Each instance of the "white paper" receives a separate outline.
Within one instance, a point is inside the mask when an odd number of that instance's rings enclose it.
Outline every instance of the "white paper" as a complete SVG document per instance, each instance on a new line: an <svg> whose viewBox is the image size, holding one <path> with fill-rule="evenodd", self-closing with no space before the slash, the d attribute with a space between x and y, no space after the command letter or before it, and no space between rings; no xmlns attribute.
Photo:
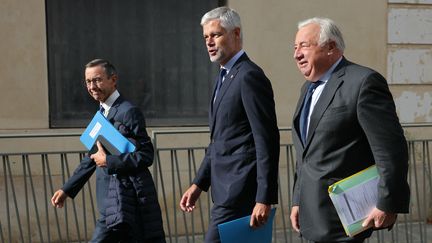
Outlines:
<svg viewBox="0 0 432 243"><path fill-rule="evenodd" d="M339 194L335 194L331 195L332 200L334 204L342 222L345 225L349 225L359 221L365 219L367 216L373 209L376 206L377 202L378 191L377 186L379 178L376 177L366 182L358 185L357 185L349 189L344 192Z"/></svg>
<svg viewBox="0 0 432 243"><path fill-rule="evenodd" d="M89 134L93 139L94 139L96 135L97 135L100 130L102 126L99 122L97 122Z"/></svg>

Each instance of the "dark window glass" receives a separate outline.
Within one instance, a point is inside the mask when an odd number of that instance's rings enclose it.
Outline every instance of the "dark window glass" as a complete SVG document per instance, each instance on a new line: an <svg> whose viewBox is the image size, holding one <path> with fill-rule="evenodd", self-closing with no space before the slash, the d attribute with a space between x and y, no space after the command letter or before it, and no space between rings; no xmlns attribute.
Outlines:
<svg viewBox="0 0 432 243"><path fill-rule="evenodd" d="M119 92L141 108L149 126L208 125L208 107L214 78L217 72L217 65L209 61L202 35L202 29L199 23L203 13L224 3L216 0L189 0L185 1L173 0L68 0L46 0L48 43L48 66L49 88L50 122L51 127L85 127L99 106L89 95L83 82L85 64L95 58L106 58L115 65L119 74L118 88Z"/></svg>

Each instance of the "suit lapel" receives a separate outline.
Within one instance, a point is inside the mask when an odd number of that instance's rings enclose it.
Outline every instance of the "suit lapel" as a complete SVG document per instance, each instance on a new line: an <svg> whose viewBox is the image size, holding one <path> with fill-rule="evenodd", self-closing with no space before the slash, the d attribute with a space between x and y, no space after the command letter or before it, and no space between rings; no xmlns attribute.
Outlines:
<svg viewBox="0 0 432 243"><path fill-rule="evenodd" d="M117 112L117 109L121 102L122 102L122 98L120 95L115 101L109 110L109 112L107 116L107 120L111 121L114 117Z"/></svg>
<svg viewBox="0 0 432 243"><path fill-rule="evenodd" d="M248 60L248 56L244 53L236 62L230 70L225 76L224 82L222 84L215 101L211 106L211 116L210 120L211 124L211 137L213 137L213 135L216 119L216 115L220 105L222 99L229 88L229 87L235 80L235 78L239 70L242 61ZM215 84L211 102L213 102L214 95L216 87L216 85Z"/></svg>
<svg viewBox="0 0 432 243"><path fill-rule="evenodd" d="M314 133L317 126L323 115L323 114L330 104L336 92L343 83L343 77L345 73L345 69L346 63L343 59L331 76L326 85L320 96L318 101L315 106L310 118L307 140L306 138L306 146L309 144L310 140Z"/></svg>
<svg viewBox="0 0 432 243"><path fill-rule="evenodd" d="M296 137L297 135L297 140L298 138L300 142L301 140L299 125L299 121L301 108L303 105L307 89L307 87L309 83L309 81L306 81L303 85L301 89L301 93L299 99L297 103L297 106L294 113L294 117L293 121L294 133Z"/></svg>

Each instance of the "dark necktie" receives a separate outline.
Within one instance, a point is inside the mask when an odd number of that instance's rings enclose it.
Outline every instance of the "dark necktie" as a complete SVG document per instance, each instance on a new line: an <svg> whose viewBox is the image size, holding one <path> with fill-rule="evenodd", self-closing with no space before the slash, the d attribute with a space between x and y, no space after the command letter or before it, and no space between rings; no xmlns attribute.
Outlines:
<svg viewBox="0 0 432 243"><path fill-rule="evenodd" d="M312 96L316 88L324 82L322 81L317 81L313 83L310 83L307 91L303 105L300 116L300 120L299 125L301 137L303 144L306 144L307 133L308 121L308 117L310 109L311 104Z"/></svg>
<svg viewBox="0 0 432 243"><path fill-rule="evenodd" d="M215 93L213 103L215 102L217 96L223 82L223 79L225 75L227 70L225 68L221 68L220 71L217 82L216 90Z"/></svg>
<svg viewBox="0 0 432 243"><path fill-rule="evenodd" d="M99 111L103 114L101 115L106 115L104 114L105 110L104 107L101 105L100 104L100 108Z"/></svg>

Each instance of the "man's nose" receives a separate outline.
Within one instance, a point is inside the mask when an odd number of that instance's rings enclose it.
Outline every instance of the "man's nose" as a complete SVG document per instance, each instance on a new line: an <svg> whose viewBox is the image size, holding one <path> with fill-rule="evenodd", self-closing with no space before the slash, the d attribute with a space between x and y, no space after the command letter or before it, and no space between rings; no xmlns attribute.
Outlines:
<svg viewBox="0 0 432 243"><path fill-rule="evenodd" d="M209 46L213 46L214 45L214 41L213 38L208 38L206 42L206 45Z"/></svg>
<svg viewBox="0 0 432 243"><path fill-rule="evenodd" d="M293 58L297 60L301 58L301 51L300 53L299 49L295 49L293 54Z"/></svg>

